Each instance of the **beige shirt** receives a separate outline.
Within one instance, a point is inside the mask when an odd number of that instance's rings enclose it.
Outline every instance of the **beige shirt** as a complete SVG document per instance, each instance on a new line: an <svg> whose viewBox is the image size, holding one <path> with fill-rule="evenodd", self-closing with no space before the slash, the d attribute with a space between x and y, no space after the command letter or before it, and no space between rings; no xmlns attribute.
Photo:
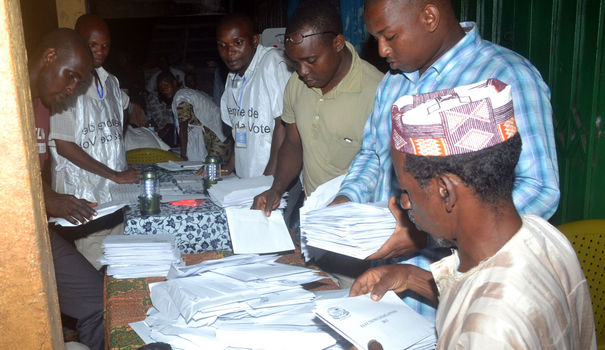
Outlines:
<svg viewBox="0 0 605 350"><path fill-rule="evenodd" d="M522 227L496 254L464 274L458 272L459 259L456 253L430 265L440 293L439 305L436 318L436 327L438 335L438 349L568 349L583 350L596 349L595 328L588 285L572 246L564 235L540 217L524 214Z"/></svg>
<svg viewBox="0 0 605 350"><path fill-rule="evenodd" d="M336 87L324 95L320 88L308 88L299 78L298 74L294 73L287 84L284 96L283 121L290 124L295 123L300 135L303 148L303 183L306 195L310 195L318 186L334 178L347 172L351 161L360 149L365 123L371 111L377 87L383 76L375 67L360 58L351 44L347 42L346 46L352 54L352 63L349 71Z"/></svg>

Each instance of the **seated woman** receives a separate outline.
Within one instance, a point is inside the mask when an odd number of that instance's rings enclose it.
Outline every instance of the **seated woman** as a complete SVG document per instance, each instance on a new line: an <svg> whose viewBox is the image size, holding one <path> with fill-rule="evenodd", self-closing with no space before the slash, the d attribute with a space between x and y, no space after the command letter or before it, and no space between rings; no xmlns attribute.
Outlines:
<svg viewBox="0 0 605 350"><path fill-rule="evenodd" d="M186 88L178 89L176 78L169 72L161 72L157 79L158 90L165 99L172 101L172 110L174 115L178 120L178 127L181 146L181 158L185 160L202 160L208 155L220 157L223 164L228 164L232 151L232 140L225 136L219 110L210 97L202 92Z"/></svg>

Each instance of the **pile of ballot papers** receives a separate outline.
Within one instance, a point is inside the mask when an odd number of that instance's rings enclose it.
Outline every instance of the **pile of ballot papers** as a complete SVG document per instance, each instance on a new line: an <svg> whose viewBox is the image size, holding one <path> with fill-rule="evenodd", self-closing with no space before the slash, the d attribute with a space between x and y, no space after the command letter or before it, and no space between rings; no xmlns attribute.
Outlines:
<svg viewBox="0 0 605 350"><path fill-rule="evenodd" d="M349 290L335 290L312 292L305 290L301 285L322 279L318 271L296 266L276 263L277 255L236 255L222 259L207 261L197 265L175 267L170 270L167 281L150 284L150 294L153 307L148 310L145 321L130 323L131 327L147 344L157 342L169 343L174 350L194 350L253 349L278 350L349 349L351 343L362 349L367 349L368 340L374 339L382 343L384 349L434 349L436 342L435 330L431 323L411 309L392 292L388 292L379 302L372 301L368 295L348 299Z"/></svg>
<svg viewBox="0 0 605 350"><path fill-rule="evenodd" d="M342 335L360 350L368 350L367 346L371 339L381 343L383 349L435 349L436 343L436 333L433 324L413 310L400 299L393 291L388 291L378 303L372 300L368 294L355 297L335 298L315 301L316 307L314 311L321 320Z"/></svg>
<svg viewBox="0 0 605 350"><path fill-rule="evenodd" d="M172 264L183 265L181 255L175 244L175 238L171 235L109 235L103 241L102 246L104 253L99 262L104 265L108 265L107 270L107 274L116 278L132 278L162 276L166 276Z"/></svg>
<svg viewBox="0 0 605 350"><path fill-rule="evenodd" d="M241 178L233 176L223 179L209 188L208 192L213 202L222 207L236 206L250 208L253 203L254 197L271 188L273 181L273 176L263 176L248 178ZM286 203L283 197L279 207L284 208Z"/></svg>
<svg viewBox="0 0 605 350"><path fill-rule="evenodd" d="M277 255L236 255L222 259L204 262L194 266L176 267L170 271L167 281L150 284L150 294L153 307L148 311L146 320L129 324L146 343L161 342L170 344L174 350L185 349L202 349L206 350L230 348L279 350L286 349L324 349L335 345L339 337L328 327L317 319L313 313L315 294L304 289L301 285L323 279L316 270L290 265L276 263Z"/></svg>
<svg viewBox="0 0 605 350"><path fill-rule="evenodd" d="M387 202L370 203L364 204L351 202L341 204L314 210L301 212L301 239L305 241L306 245L361 259L364 259L379 249L392 234L396 225L396 221L388 208Z"/></svg>
<svg viewBox="0 0 605 350"><path fill-rule="evenodd" d="M393 233L396 223L395 219L388 208L387 202L369 203L365 204L350 202L328 207L339 191L344 175L335 178L321 185L308 197L300 211L301 249L307 261L318 258L326 251L330 251L360 259L364 259L379 249Z"/></svg>

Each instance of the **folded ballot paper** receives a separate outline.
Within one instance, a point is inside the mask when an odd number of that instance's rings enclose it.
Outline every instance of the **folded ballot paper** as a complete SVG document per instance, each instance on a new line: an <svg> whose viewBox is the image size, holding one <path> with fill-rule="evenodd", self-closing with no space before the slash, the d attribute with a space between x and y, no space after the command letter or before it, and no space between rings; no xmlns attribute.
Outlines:
<svg viewBox="0 0 605 350"><path fill-rule="evenodd" d="M319 257L321 250L330 251L360 259L364 259L379 249L392 234L396 225L396 221L388 208L387 202L369 203L365 204L350 202L327 207L337 194L343 177L338 177L322 185L309 197L300 211L301 247L306 260Z"/></svg>
<svg viewBox="0 0 605 350"><path fill-rule="evenodd" d="M371 300L369 294L348 298L315 300L314 313L324 322L361 350L367 350L368 343L372 340L378 341L384 349L434 349L436 345L436 332L432 324L405 304L393 291L388 291L379 302Z"/></svg>
<svg viewBox="0 0 605 350"><path fill-rule="evenodd" d="M257 210L253 210L246 208L229 207L225 208L233 250L235 254L271 253L294 250L294 245L283 218L281 211L278 210L273 212L270 217L266 217L263 211Z"/></svg>
<svg viewBox="0 0 605 350"><path fill-rule="evenodd" d="M159 276L166 276L172 264L183 264L180 252L175 245L175 238L171 235L109 235L103 241L102 245L104 252L103 256L98 260L102 265L108 265L107 274L119 279L124 278L133 278Z"/></svg>
<svg viewBox="0 0 605 350"><path fill-rule="evenodd" d="M195 170L199 169L204 165L204 161L166 161L168 162L157 163L156 166L169 171Z"/></svg>
<svg viewBox="0 0 605 350"><path fill-rule="evenodd" d="M146 343L163 342L170 344L173 349L265 349L269 350L298 349L324 349L335 345L340 337L328 327L316 319L313 311L315 294L304 289L301 284L311 283L322 278L317 271L302 267L276 263L277 255L237 255L218 260L208 261L193 266L173 267L167 281L150 284L150 295L153 306L148 312L146 320L129 324Z"/></svg>
<svg viewBox="0 0 605 350"><path fill-rule="evenodd" d="M246 178L232 177L226 178L211 186L207 191L213 202L222 207L236 206L250 208L253 203L254 197L270 188L273 182L273 176L258 176L260 177ZM280 208L285 207L285 201L282 197Z"/></svg>

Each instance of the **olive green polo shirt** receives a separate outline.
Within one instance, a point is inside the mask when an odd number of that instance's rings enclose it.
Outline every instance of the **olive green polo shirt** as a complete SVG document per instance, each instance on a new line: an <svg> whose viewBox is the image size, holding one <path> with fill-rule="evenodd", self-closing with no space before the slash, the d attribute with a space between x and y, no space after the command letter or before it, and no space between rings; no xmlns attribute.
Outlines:
<svg viewBox="0 0 605 350"><path fill-rule="evenodd" d="M295 123L301 138L303 153L303 183L306 195L310 195L318 186L338 176L346 173L353 159L360 149L365 123L371 112L377 87L384 75L374 67L360 58L351 44L347 42L346 46L352 54L352 63L349 71L336 87L324 95L320 88L308 88L299 78L298 74L294 73L289 80L284 93L284 103L282 120L289 124Z"/></svg>

